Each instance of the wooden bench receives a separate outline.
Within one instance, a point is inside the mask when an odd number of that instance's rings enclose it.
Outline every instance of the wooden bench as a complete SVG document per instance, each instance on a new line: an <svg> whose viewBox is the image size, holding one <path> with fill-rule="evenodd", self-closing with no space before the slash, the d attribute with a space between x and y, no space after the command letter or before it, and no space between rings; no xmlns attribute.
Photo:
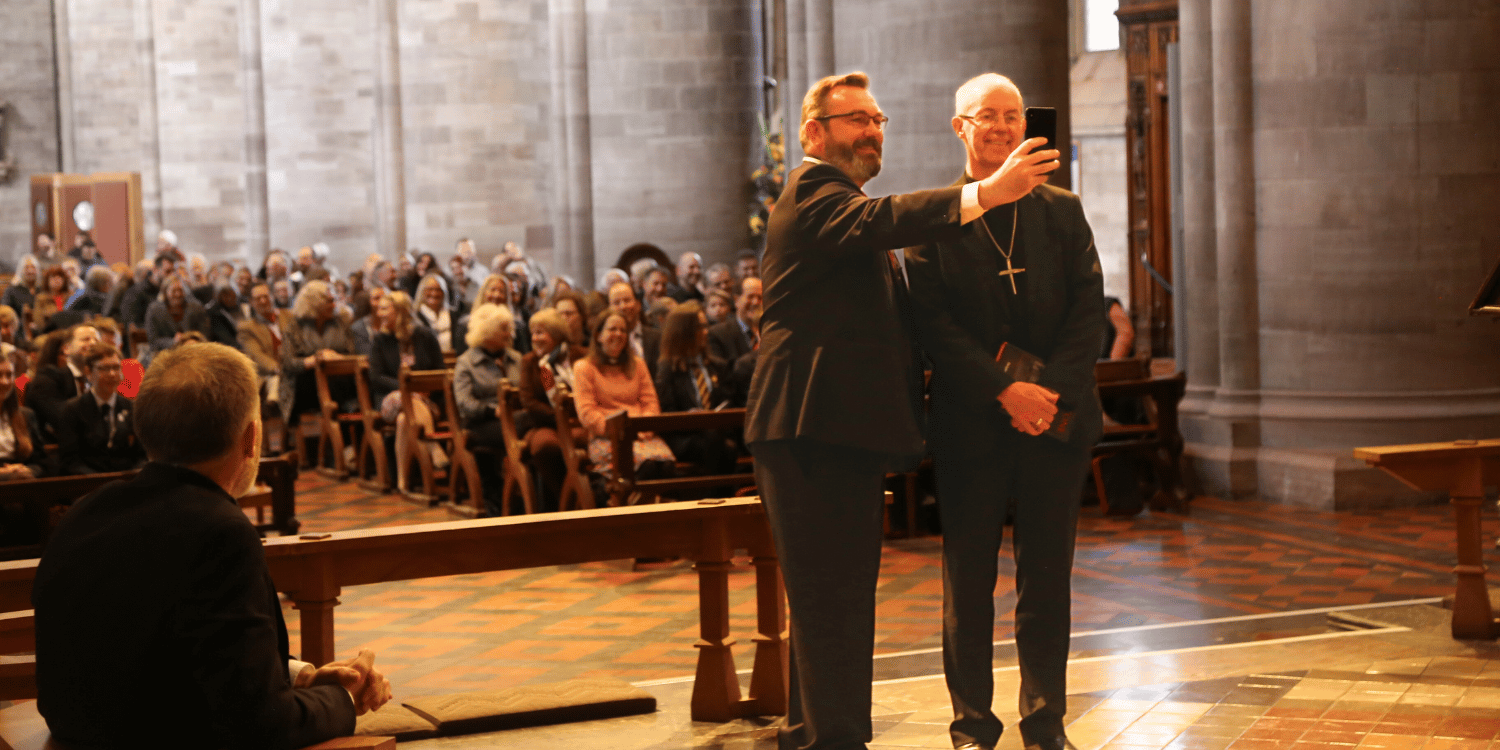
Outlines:
<svg viewBox="0 0 1500 750"><path fill-rule="evenodd" d="M356 389L363 426L356 469L359 486L381 493L389 492L394 486L388 458L388 442L393 440L395 427L382 419L372 400L369 378L369 367L367 358L362 356L358 360L355 378Z"/></svg>
<svg viewBox="0 0 1500 750"><path fill-rule="evenodd" d="M449 415L448 424L451 435L451 448L448 489L447 496L450 502L449 511L453 514L471 518L482 515L485 509L483 484L478 465L479 460L492 461L494 457L488 449L481 449L478 455L468 444L469 434L459 416L453 387L453 369L445 371L443 392L444 411ZM467 505L460 502L467 498Z"/></svg>
<svg viewBox="0 0 1500 750"><path fill-rule="evenodd" d="M515 493L521 494L525 514L531 514L537 511L533 474L524 459L528 445L519 435L514 414L522 409L519 390L507 381L502 381L498 400L502 405L500 419L505 448L503 467L504 476L501 503L501 515L509 515Z"/></svg>
<svg viewBox="0 0 1500 750"><path fill-rule="evenodd" d="M1158 489L1149 502L1152 508L1180 510L1186 505L1188 494L1182 480L1181 459L1184 442L1179 428L1178 407L1185 393L1185 374L1155 375L1151 373L1149 359L1107 360L1097 363L1094 369L1100 398L1145 399L1148 422L1142 425L1106 424L1101 442L1093 448L1092 469L1103 512L1109 513L1109 501L1103 488L1104 480L1100 470L1101 460L1114 455L1137 455L1147 461L1155 473Z"/></svg>
<svg viewBox="0 0 1500 750"><path fill-rule="evenodd" d="M754 475L737 474L680 477L637 481L633 453L633 444L639 432L669 433L744 428L746 409L724 409L716 411L673 412L654 415L633 417L623 410L606 419L606 432L611 443L614 477L610 487L611 505L626 505L633 494L639 493L642 501L649 501L669 492L701 489L754 487Z"/></svg>
<svg viewBox="0 0 1500 750"><path fill-rule="evenodd" d="M332 378L357 379L361 371L360 364L366 358L361 355L317 356L314 369L319 405L319 425L318 470L340 480L347 478L352 472L345 455L345 444L360 445L365 418L363 413L348 413L340 411L340 404L333 398L330 383ZM347 444L344 438L344 426L350 426L354 431L354 438Z"/></svg>
<svg viewBox="0 0 1500 750"><path fill-rule="evenodd" d="M137 475L135 471L36 479L0 484L0 505L11 518L13 525L0 536L0 559L11 560L38 556L51 532L73 502L112 481L129 479ZM274 530L286 535L295 534L301 524L295 517L295 492L296 466L294 457L262 457L255 487L240 500L241 507L258 511L256 527L261 533ZM268 506L271 510L271 522L264 522L262 512Z"/></svg>
<svg viewBox="0 0 1500 750"><path fill-rule="evenodd" d="M442 576L646 557L681 557L694 560L699 580L700 628L696 677L690 703L694 721L726 721L740 717L785 714L787 691L786 613L778 563L764 511L757 497L448 522L269 539L263 547L278 590L286 593L300 612L301 658L318 665L333 660L335 652L334 612L343 587ZM730 629L728 577L738 550L750 553L756 573L757 617L754 664L749 697L742 699L733 659ZM28 611L37 559L0 562L0 612ZM30 629L23 621L14 630Z"/></svg>

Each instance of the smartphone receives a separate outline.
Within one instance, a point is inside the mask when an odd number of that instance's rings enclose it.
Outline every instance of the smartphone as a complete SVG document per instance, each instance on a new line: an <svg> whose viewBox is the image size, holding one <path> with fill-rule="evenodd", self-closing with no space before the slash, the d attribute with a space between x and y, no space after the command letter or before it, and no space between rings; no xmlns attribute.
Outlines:
<svg viewBox="0 0 1500 750"><path fill-rule="evenodd" d="M1059 149L1057 142L1057 114L1055 108L1045 107L1027 107L1024 112L1026 123L1023 141L1035 138L1045 138L1048 142L1034 150Z"/></svg>

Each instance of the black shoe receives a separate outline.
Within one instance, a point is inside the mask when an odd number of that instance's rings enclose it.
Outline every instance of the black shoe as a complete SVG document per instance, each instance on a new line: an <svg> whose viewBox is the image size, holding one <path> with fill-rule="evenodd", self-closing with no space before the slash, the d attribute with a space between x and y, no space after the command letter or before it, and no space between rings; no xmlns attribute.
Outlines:
<svg viewBox="0 0 1500 750"><path fill-rule="evenodd" d="M1047 737L1034 742L1027 742L1025 745L1025 750L1077 750L1076 746L1068 740L1065 734L1059 733L1059 734Z"/></svg>

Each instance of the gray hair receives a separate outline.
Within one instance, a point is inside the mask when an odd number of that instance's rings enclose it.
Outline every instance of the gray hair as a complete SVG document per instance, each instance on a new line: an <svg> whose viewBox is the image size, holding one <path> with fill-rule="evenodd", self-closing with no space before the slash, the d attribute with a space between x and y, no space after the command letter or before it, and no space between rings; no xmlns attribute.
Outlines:
<svg viewBox="0 0 1500 750"><path fill-rule="evenodd" d="M86 274L85 283L88 289L99 292L108 292L114 283L114 274L109 267L102 264L98 264L90 267Z"/></svg>
<svg viewBox="0 0 1500 750"><path fill-rule="evenodd" d="M503 328L509 330L514 334L514 316L508 307L494 304L480 304L470 315L469 326L465 341L471 347L479 347Z"/></svg>

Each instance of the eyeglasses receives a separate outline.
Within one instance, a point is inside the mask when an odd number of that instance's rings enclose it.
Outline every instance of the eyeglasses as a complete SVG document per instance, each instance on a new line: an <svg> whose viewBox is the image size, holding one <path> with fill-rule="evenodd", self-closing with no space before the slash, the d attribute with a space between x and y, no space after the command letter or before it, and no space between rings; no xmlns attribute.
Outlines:
<svg viewBox="0 0 1500 750"><path fill-rule="evenodd" d="M873 123L878 130L884 130L891 119L882 114L871 115L864 112L855 111L847 113L817 117L812 119L822 121L843 118L847 118L852 124L861 129L866 128Z"/></svg>
<svg viewBox="0 0 1500 750"><path fill-rule="evenodd" d="M1008 113L1001 117L994 112L986 110L977 115L957 115L958 118L985 128L995 128L1003 121L1006 126L1014 126L1025 119L1022 115L1015 113Z"/></svg>

